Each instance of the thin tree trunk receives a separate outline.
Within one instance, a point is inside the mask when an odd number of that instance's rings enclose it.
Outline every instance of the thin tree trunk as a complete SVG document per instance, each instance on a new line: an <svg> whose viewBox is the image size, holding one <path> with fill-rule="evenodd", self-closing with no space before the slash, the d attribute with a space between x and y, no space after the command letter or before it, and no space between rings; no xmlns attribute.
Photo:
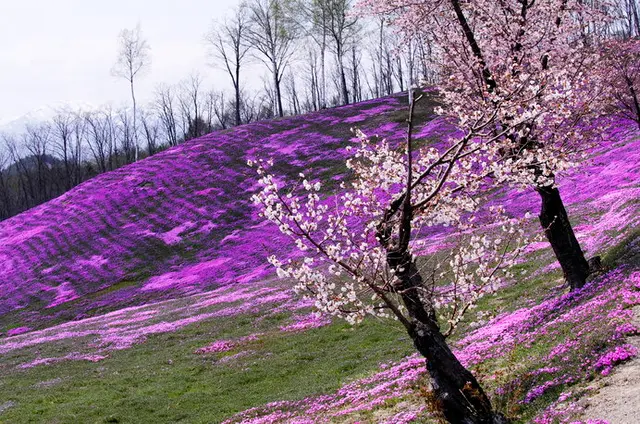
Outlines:
<svg viewBox="0 0 640 424"><path fill-rule="evenodd" d="M326 22L326 11L324 7L322 9L322 20L323 24L322 35L322 40L320 49L321 53L321 93L320 108L323 109L327 107L326 94L326 43L327 45L326 38L327 38L325 20Z"/></svg>
<svg viewBox="0 0 640 424"><path fill-rule="evenodd" d="M359 80L359 73L356 54L356 47L357 46L353 45L351 50L352 54L352 74L353 79L352 84L352 92L353 90L352 98L354 103L361 101L361 92Z"/></svg>
<svg viewBox="0 0 640 424"><path fill-rule="evenodd" d="M348 104L350 103L349 96L346 79L345 71L344 66L341 58L339 62L340 74L340 80L343 100L343 104L347 105Z"/></svg>
<svg viewBox="0 0 640 424"><path fill-rule="evenodd" d="M342 93L342 99L344 105L349 104L349 97L344 65L343 60L344 62L344 53L340 44L337 44L337 52L336 57L338 65L340 81L340 86Z"/></svg>
<svg viewBox="0 0 640 424"><path fill-rule="evenodd" d="M133 128L134 138L133 136L135 156L134 161L138 162L139 156L138 142L137 133L137 108L135 95L134 90L134 82L133 77L130 81L131 93L133 105Z"/></svg>
<svg viewBox="0 0 640 424"><path fill-rule="evenodd" d="M235 94L235 125L237 126L241 125L240 102L240 87L239 82L240 72L240 68L239 63L236 67L236 71Z"/></svg>
<svg viewBox="0 0 640 424"><path fill-rule="evenodd" d="M279 117L283 117L284 115L282 101L280 82L277 71L276 70L274 66L274 82L276 93L276 100L278 109L278 113Z"/></svg>
<svg viewBox="0 0 640 424"><path fill-rule="evenodd" d="M640 36L640 18L635 0L629 0L629 3L631 7L631 11L633 15L633 21L635 25L636 32L636 36Z"/></svg>
<svg viewBox="0 0 640 424"><path fill-rule="evenodd" d="M576 238L561 198L559 190L553 187L548 186L546 187L537 187L536 190L541 197L542 201L542 205L539 217L542 226L546 236L552 247L556 257L561 266L565 278L572 290L582 288L584 285L589 274L589 265Z"/></svg>

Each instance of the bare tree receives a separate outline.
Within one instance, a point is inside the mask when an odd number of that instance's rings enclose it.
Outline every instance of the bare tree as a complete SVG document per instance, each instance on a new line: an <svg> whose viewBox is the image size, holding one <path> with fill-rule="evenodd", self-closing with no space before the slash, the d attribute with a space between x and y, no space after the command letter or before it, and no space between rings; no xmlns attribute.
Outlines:
<svg viewBox="0 0 640 424"><path fill-rule="evenodd" d="M147 147L147 154L152 155L156 153L159 149L158 141L159 125L158 121L154 119L150 113L143 111L141 114L141 121L144 135Z"/></svg>
<svg viewBox="0 0 640 424"><path fill-rule="evenodd" d="M294 41L296 37L296 27L285 9L285 2L281 0L250 0L246 5L249 14L250 24L247 30L247 39L250 45L258 51L260 60L270 68L275 94L275 99L279 117L285 116L282 103L281 84L284 73L294 52Z"/></svg>
<svg viewBox="0 0 640 424"><path fill-rule="evenodd" d="M339 73L341 94L343 104L349 104L349 91L347 85L347 79L344 62L346 53L350 50L350 45L355 39L359 32L358 18L354 15L350 15L352 4L352 0L319 0L315 2L321 7L325 8L328 19L326 21L327 31L330 36L332 41L331 48L334 54Z"/></svg>
<svg viewBox="0 0 640 424"><path fill-rule="evenodd" d="M328 19L327 8L322 5L328 0L299 0L294 4L297 11L295 15L297 27L304 31L306 36L312 39L318 48L317 52L309 48L309 55L311 70L311 93L313 98L312 103L317 104L316 110L322 108L326 107L326 53L328 46L329 37L328 30ZM317 75L317 66L319 66L319 78Z"/></svg>
<svg viewBox="0 0 640 424"><path fill-rule="evenodd" d="M10 155L5 144L0 147L0 218L5 219L13 215L13 200L12 192L9 186L9 173L8 168L10 164Z"/></svg>
<svg viewBox="0 0 640 424"><path fill-rule="evenodd" d="M273 104L268 95L258 93L251 96L246 93L242 97L243 101L242 110L243 118L243 122L248 123L273 118Z"/></svg>
<svg viewBox="0 0 640 424"><path fill-rule="evenodd" d="M321 108L322 103L322 97L320 83L320 78L318 74L318 52L313 48L309 48L307 54L308 60L305 64L303 73L305 80L305 98L303 106L303 110L306 112L317 110Z"/></svg>
<svg viewBox="0 0 640 424"><path fill-rule="evenodd" d="M72 135L73 142L72 151L72 156L75 163L75 172L73 175L73 187L79 184L86 179L85 170L82 163L85 161L84 147L86 142L87 134L86 122L80 111L75 113L73 122Z"/></svg>
<svg viewBox="0 0 640 424"><path fill-rule="evenodd" d="M51 189L49 171L49 164L51 157L48 153L51 133L51 127L47 122L40 124L27 126L26 132L23 136L23 144L30 156L24 161L28 167L34 168L36 175L36 185L33 198L37 204L51 197Z"/></svg>
<svg viewBox="0 0 640 424"><path fill-rule="evenodd" d="M128 164L138 160L138 143L135 139L135 128L129 113L125 108L117 112L117 124L115 124L115 138L120 140L121 150L124 155L125 164Z"/></svg>
<svg viewBox="0 0 640 424"><path fill-rule="evenodd" d="M361 53L356 44L354 43L351 47L351 55L349 64L351 68L350 83L351 81L352 98L353 102L359 102L363 100L362 86L361 75Z"/></svg>
<svg viewBox="0 0 640 424"><path fill-rule="evenodd" d="M218 92L212 91L209 101L211 102L212 112L217 121L214 126L212 122L212 127L216 127L222 129L226 129L229 127L231 119L230 114L227 108L228 103L226 100L224 91ZM244 109L244 95L241 91L240 99L241 103L240 108L241 115ZM241 116L241 121L246 123L250 122L250 117L245 116Z"/></svg>
<svg viewBox="0 0 640 424"><path fill-rule="evenodd" d="M110 116L106 113L87 113L85 119L88 130L88 146L99 172L103 173L112 169L111 162L111 156L113 151L110 124Z"/></svg>
<svg viewBox="0 0 640 424"><path fill-rule="evenodd" d="M234 88L235 98L234 108L235 112L235 125L241 125L241 96L240 73L241 67L249 50L249 46L245 39L249 23L246 7L239 7L235 12L233 18L221 24L215 25L206 38L211 48L212 54L214 58L222 62L221 66L226 70L230 77Z"/></svg>
<svg viewBox="0 0 640 424"><path fill-rule="evenodd" d="M156 88L156 96L154 104L154 107L161 123L169 146L175 146L178 144L177 125L176 121L175 100L176 102L174 91L171 86L161 85Z"/></svg>
<svg viewBox="0 0 640 424"><path fill-rule="evenodd" d="M63 162L63 180L64 189L68 190L75 186L78 182L77 176L80 165L80 146L76 137L74 140L74 133L77 128L78 117L70 111L62 110L57 113L53 120L52 130L54 139L54 150Z"/></svg>
<svg viewBox="0 0 640 424"><path fill-rule="evenodd" d="M197 137L203 134L204 122L202 118L202 106L201 108L202 96L201 89L202 83L202 79L196 72L187 79L181 82L180 92L178 98L182 119L183 133L183 137L185 141L189 139Z"/></svg>
<svg viewBox="0 0 640 424"><path fill-rule="evenodd" d="M345 58L360 29L358 17L350 13L353 1L349 0L298 0L296 5L298 20L298 26L304 30L307 35L319 46L321 74L320 84L323 107L326 99L325 63L326 65L325 55L328 47L334 55L339 77L339 89L343 104L349 104L349 90L347 80L347 72L345 68Z"/></svg>
<svg viewBox="0 0 640 424"><path fill-rule="evenodd" d="M119 36L119 40L120 46L116 63L112 69L112 75L123 78L129 81L133 107L133 137L135 146L135 160L138 161L139 149L137 139L137 108L134 87L134 81L136 76L142 71L150 65L150 47L146 40L142 35L139 23L134 30L123 29Z"/></svg>
<svg viewBox="0 0 640 424"><path fill-rule="evenodd" d="M295 76L293 72L289 72L284 79L285 88L290 108L294 115L300 114L301 110L297 87L296 86L296 81Z"/></svg>
<svg viewBox="0 0 640 424"><path fill-rule="evenodd" d="M33 178L29 167L27 167L20 148L14 136L4 134L3 137L8 154L10 162L17 176L18 189L21 193L16 196L16 205L19 210L23 210L32 206L35 196L35 192Z"/></svg>

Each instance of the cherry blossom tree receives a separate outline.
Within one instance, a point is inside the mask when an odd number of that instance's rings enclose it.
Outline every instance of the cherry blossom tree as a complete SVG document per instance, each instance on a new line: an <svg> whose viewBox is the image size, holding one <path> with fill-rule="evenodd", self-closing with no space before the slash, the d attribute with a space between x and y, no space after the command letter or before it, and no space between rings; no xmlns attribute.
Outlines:
<svg viewBox="0 0 640 424"><path fill-rule="evenodd" d="M407 35L424 34L439 47L441 82L439 87L445 107L440 112L456 119L460 128L467 129L487 110L495 110L497 115L494 128L487 137L501 136L486 154L496 180L524 187L533 187L542 200L540 222L571 288L583 287L589 272L589 267L575 235L556 184L556 175L583 159L581 155L602 130L594 122L606 109L602 74L597 71L600 58L594 40L607 21L607 2L585 2L578 0L427 0L419 2L408 0L362 0L361 7L370 12L387 17Z"/></svg>
<svg viewBox="0 0 640 424"><path fill-rule="evenodd" d="M612 102L617 109L625 118L636 122L640 129L640 40L629 39L627 40L611 40L602 46L603 59L602 64L603 68L603 72L607 72L609 76L607 80L611 87Z"/></svg>
<svg viewBox="0 0 640 424"><path fill-rule="evenodd" d="M257 167L263 189L253 198L262 208L262 215L279 226L281 232L291 237L299 250L298 258L269 257L280 277L290 277L298 282L297 289L314 298L319 310L357 323L369 315L396 318L404 326L418 352L425 356L434 396L434 405L450 423L492 423L505 422L501 414L496 413L478 381L459 361L446 343L446 338L481 297L491 292L507 277L524 241L519 221L494 208L488 213L495 221L476 224L479 203L474 198L490 184L486 177L491 171L483 159L487 144L500 138L501 133L491 137L490 132L496 118L495 110L479 115L464 136L447 140L443 145L415 148L412 138L414 104L412 100L406 149L402 150L386 141L373 142L361 131L356 131L360 141L347 165L353 177L335 197L324 198L322 184L301 174L299 182L290 186L281 178L268 173L272 162L259 159L249 161L249 165ZM454 229L447 240L458 238L461 242L456 249L430 260L420 258L428 228L444 226Z"/></svg>

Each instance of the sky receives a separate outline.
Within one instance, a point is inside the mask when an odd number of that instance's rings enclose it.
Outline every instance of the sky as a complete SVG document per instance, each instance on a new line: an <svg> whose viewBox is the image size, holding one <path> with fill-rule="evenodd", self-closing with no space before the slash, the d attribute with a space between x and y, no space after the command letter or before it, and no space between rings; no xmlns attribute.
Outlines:
<svg viewBox="0 0 640 424"><path fill-rule="evenodd" d="M127 81L113 76L111 70L117 58L119 32L125 28L133 29L138 23L151 48L151 65L136 83L136 95L142 104L151 100L155 86L160 83L174 84L196 72L205 79L206 85L224 88L229 84L223 72L210 66L204 37L214 21L222 19L238 4L238 0L0 0L0 126L29 114L36 114L64 105L98 107L107 104L118 106L126 104L130 95Z"/></svg>

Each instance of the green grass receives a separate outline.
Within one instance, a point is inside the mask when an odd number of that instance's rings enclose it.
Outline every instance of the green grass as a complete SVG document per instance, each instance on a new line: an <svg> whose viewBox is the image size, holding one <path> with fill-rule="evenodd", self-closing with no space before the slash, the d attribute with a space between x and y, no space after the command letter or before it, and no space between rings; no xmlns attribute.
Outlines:
<svg viewBox="0 0 640 424"><path fill-rule="evenodd" d="M194 350L220 338L233 338L282 325L288 315L279 314L260 321L257 329L254 316L245 316L235 320L208 322L191 325L183 331L152 336L144 343L127 350L113 352L109 358L97 363L71 361L24 370L4 365L0 370L0 404L11 400L17 404L0 415L1 423L43 422L52 423L100 423L109 422L132 423L185 422L194 423L216 423L237 412L273 401L299 399L313 395L332 392L348 381L365 375L377 368L380 362L400 358L412 352L411 343L395 323L372 320L354 328L340 322L321 328L299 333L273 332L242 347L252 353L225 363L218 362L221 358L237 351L221 354L195 355Z"/></svg>
<svg viewBox="0 0 640 424"><path fill-rule="evenodd" d="M624 240L617 245L606 252L602 259L603 267L612 268L618 265L625 264L636 267L640 267L640 227L630 232L630 233Z"/></svg>

